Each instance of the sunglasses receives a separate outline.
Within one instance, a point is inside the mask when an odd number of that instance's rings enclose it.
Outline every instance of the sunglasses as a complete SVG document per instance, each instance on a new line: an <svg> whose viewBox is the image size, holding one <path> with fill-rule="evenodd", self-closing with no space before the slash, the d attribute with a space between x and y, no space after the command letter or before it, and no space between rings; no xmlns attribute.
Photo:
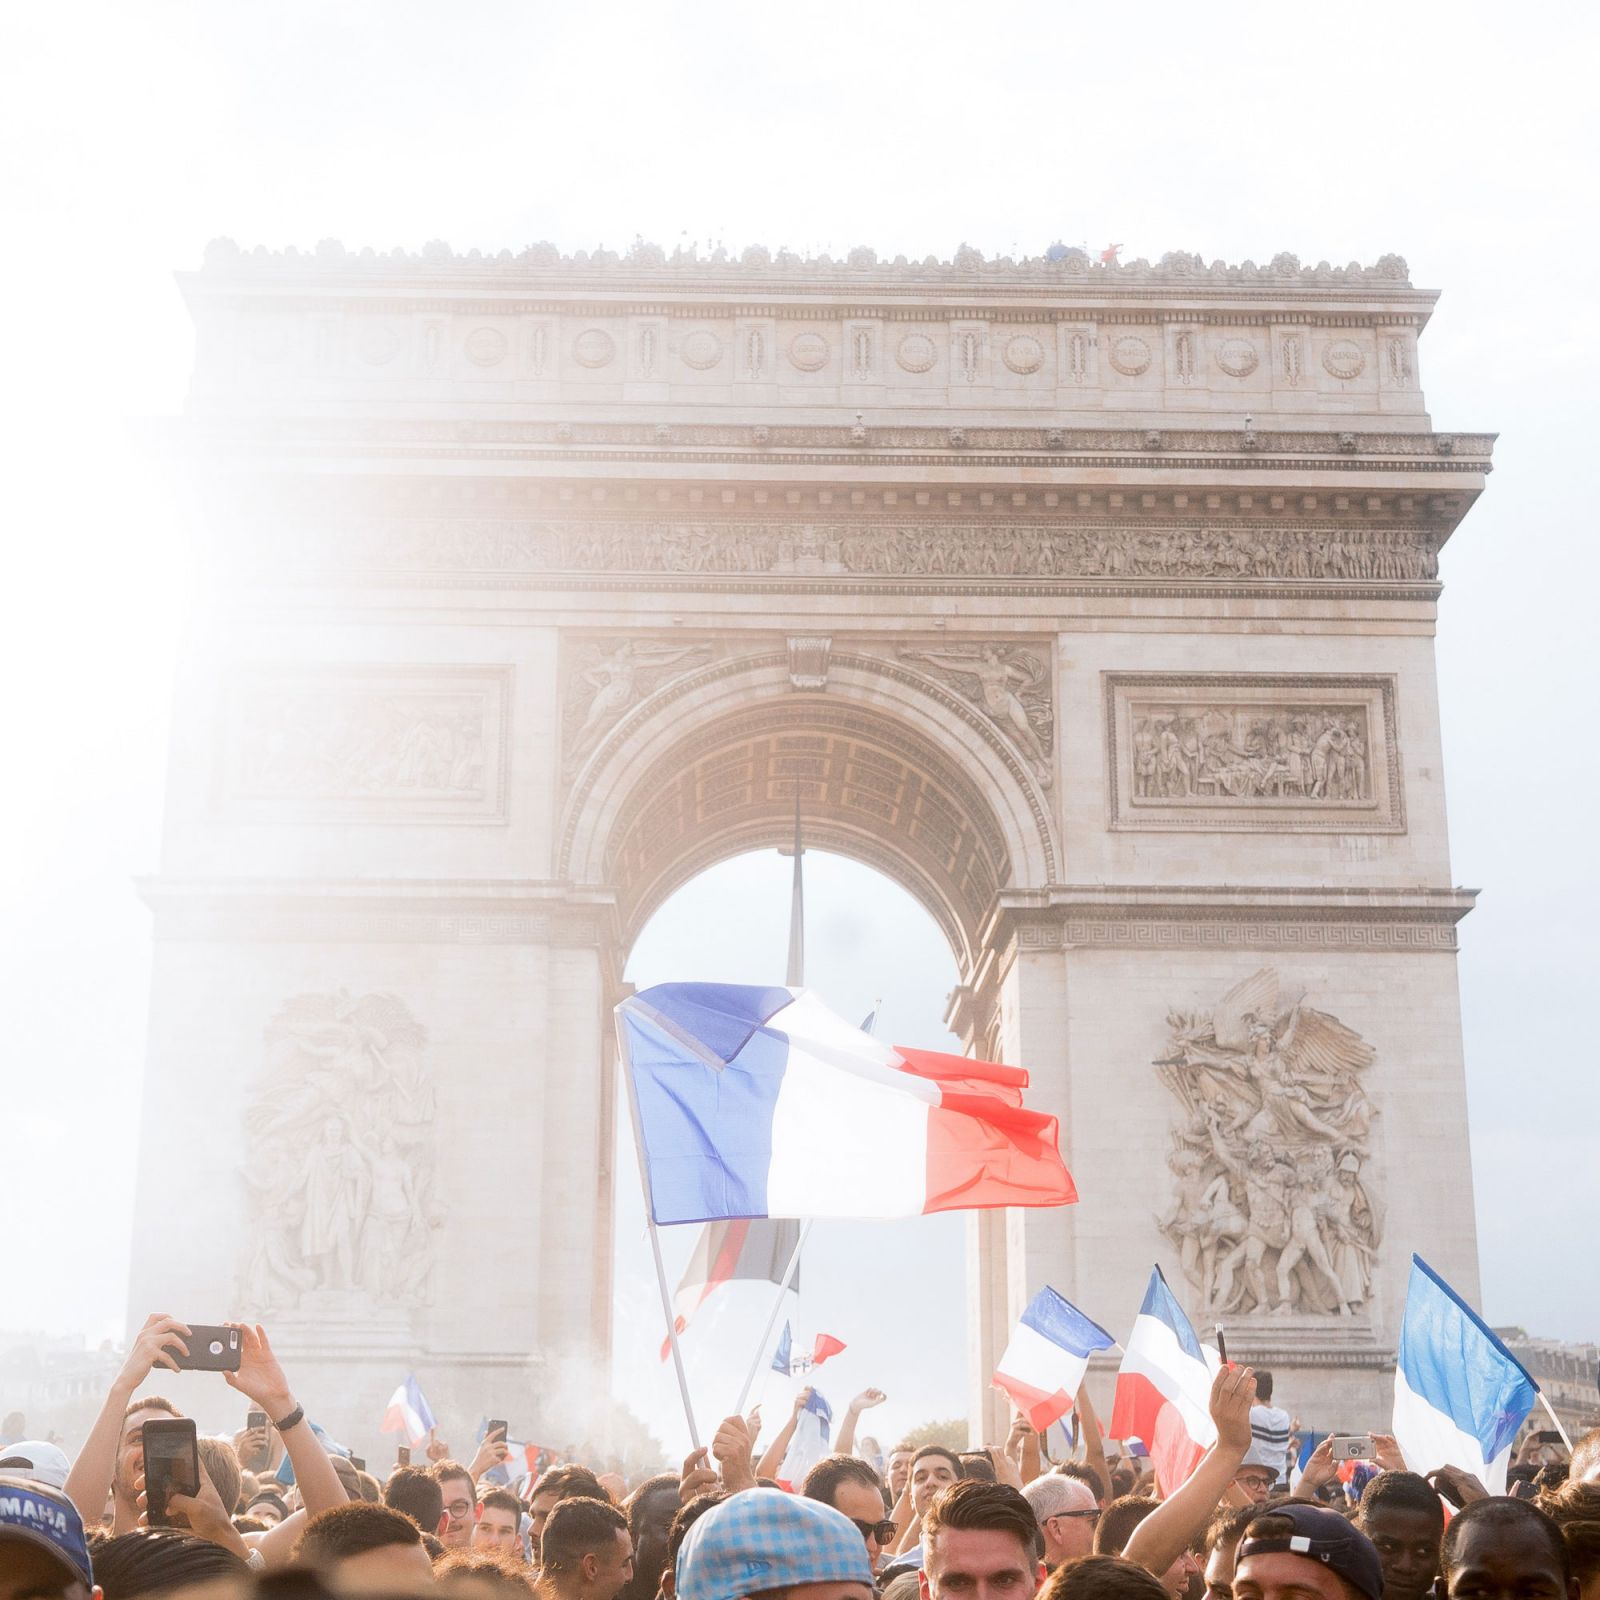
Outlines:
<svg viewBox="0 0 1600 1600"><path fill-rule="evenodd" d="M897 1524L891 1519L872 1522L851 1518L864 1539L875 1541L880 1547L888 1545L894 1538Z"/></svg>

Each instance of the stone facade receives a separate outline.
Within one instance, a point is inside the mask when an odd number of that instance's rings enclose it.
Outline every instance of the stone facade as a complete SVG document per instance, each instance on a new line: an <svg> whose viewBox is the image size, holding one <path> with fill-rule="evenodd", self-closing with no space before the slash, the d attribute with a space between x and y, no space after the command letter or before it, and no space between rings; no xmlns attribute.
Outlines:
<svg viewBox="0 0 1600 1600"><path fill-rule="evenodd" d="M1106 269L1069 250L1035 262L849 260L557 254L246 253L221 242L183 283L199 336L191 407L173 435L190 460L215 586L178 689L163 871L146 888L158 935L137 1238L189 1240L135 1259L132 1306L244 1304L266 1316L358 1429L382 1409L372 1350L437 1373L436 1405L480 1406L486 1384L560 1386L609 1348L614 1077L608 1016L632 936L672 889L718 858L784 842L799 792L812 841L882 867L920 897L948 936L962 975L949 1020L974 1050L1028 1065L1085 1197L1070 1211L974 1217L969 1287L973 1427L999 1436L988 1374L1020 1303L1047 1281L1104 1320L1130 1317L1153 1259L1245 1357L1273 1361L1301 1411L1378 1416L1412 1248L1477 1293L1453 933L1473 897L1450 886L1432 649L1439 551L1486 482L1492 439L1432 430L1419 384L1416 343L1435 302L1392 256L1372 267L1226 266L1183 254Z"/></svg>

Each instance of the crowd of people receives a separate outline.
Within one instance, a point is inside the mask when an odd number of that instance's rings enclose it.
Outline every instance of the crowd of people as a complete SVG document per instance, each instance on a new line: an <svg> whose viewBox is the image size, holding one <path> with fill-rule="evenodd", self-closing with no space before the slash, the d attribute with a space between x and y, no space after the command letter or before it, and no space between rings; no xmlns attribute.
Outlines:
<svg viewBox="0 0 1600 1600"><path fill-rule="evenodd" d="M575 1461L516 1478L502 1430L490 1430L467 1463L431 1434L418 1462L398 1462L384 1482L325 1445L259 1327L240 1325L239 1367L223 1377L266 1418L228 1438L198 1438L199 1492L165 1494L153 1527L146 1478L145 1429L179 1414L150 1384L186 1350L184 1323L158 1315L148 1319L74 1460L53 1444L22 1440L0 1445L0 1600L330 1600L437 1595L446 1600L979 1600L1509 1600L1600 1600L1600 1427L1579 1438L1569 1457L1532 1433L1511 1467L1505 1496L1448 1464L1424 1476L1407 1470L1393 1438L1377 1433L1360 1472L1342 1471L1326 1438L1298 1466L1293 1418L1273 1402L1271 1375L1228 1363L1215 1376L1209 1403L1217 1440L1173 1492L1160 1497L1146 1455L1105 1440L1085 1390L1076 1403L1078 1460L1051 1461L1040 1434L1019 1416L1003 1445L963 1453L940 1444L856 1449L856 1421L882 1394L867 1390L847 1411L832 1453L815 1460L798 1483L777 1478L807 1395L764 1448L757 1419L731 1416L680 1467L632 1482Z"/></svg>

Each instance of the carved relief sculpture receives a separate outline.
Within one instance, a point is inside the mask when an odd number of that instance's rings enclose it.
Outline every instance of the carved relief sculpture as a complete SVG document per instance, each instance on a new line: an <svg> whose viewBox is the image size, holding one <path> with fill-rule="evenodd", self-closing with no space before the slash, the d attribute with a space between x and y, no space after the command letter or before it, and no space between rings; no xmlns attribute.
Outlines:
<svg viewBox="0 0 1600 1600"><path fill-rule="evenodd" d="M298 995L287 1002L265 1029L265 1060L244 1112L246 1228L249 1253L241 1267L241 1291L247 1303L265 1310L291 1310L320 1295L354 1296L379 1305L419 1306L429 1303L434 1233L444 1216L434 1197L434 1087L422 1059L427 1036L401 1000L389 994L338 993Z"/></svg>
<svg viewBox="0 0 1600 1600"><path fill-rule="evenodd" d="M1382 1218L1369 1186L1375 1112L1361 1079L1376 1057L1373 1048L1337 1019L1281 991L1277 972L1263 968L1228 991L1211 1011L1169 1013L1170 1049L1154 1064L1184 1110L1168 1158L1175 1200L1158 1224L1179 1248L1185 1273L1208 1313L1263 1313L1357 1314L1370 1300L1374 1253L1381 1241Z"/></svg>
<svg viewBox="0 0 1600 1600"><path fill-rule="evenodd" d="M564 707L563 772L568 779L630 708L659 686L671 669L689 663L699 665L709 658L711 648L703 643L669 644L643 639L614 642L584 641L577 646L567 674Z"/></svg>
<svg viewBox="0 0 1600 1600"><path fill-rule="evenodd" d="M1053 745L1053 716L1047 664L1036 652L1016 646L991 643L972 646L951 646L939 649L903 648L898 653L901 659L919 662L980 707L1023 753L1043 787L1052 782L1050 756Z"/></svg>

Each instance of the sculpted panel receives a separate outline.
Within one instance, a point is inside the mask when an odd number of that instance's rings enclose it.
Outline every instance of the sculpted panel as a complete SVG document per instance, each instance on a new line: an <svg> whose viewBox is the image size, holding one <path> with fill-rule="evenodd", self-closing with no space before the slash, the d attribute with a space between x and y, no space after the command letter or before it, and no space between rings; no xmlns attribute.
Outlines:
<svg viewBox="0 0 1600 1600"><path fill-rule="evenodd" d="M259 553L272 570L407 572L415 571L596 572L773 576L812 572L868 577L1035 578L1241 582L1313 580L1431 582L1438 576L1436 549L1424 530L1226 528L1197 525L1173 528L1069 527L988 521L958 524L884 523L797 524L779 520L676 523L615 519L398 519L306 525L280 535Z"/></svg>
<svg viewBox="0 0 1600 1600"><path fill-rule="evenodd" d="M1394 685L1387 677L1164 676L1157 674L1118 674L1107 679L1107 724L1111 825L1119 829L1198 829L1276 827L1310 831L1400 831L1405 824L1394 732Z"/></svg>
<svg viewBox="0 0 1600 1600"><path fill-rule="evenodd" d="M712 658L712 646L705 642L674 643L635 638L619 640L579 640L565 663L563 698L563 776L568 782L601 740L631 708L670 678L706 664Z"/></svg>
<svg viewBox="0 0 1600 1600"><path fill-rule="evenodd" d="M1047 649L1033 650L1017 646L990 643L979 645L903 648L897 652L901 660L913 661L977 705L1024 756L1043 786L1051 783L1050 755L1053 748L1053 712Z"/></svg>
<svg viewBox="0 0 1600 1600"><path fill-rule="evenodd" d="M496 667L332 667L243 673L225 689L222 708L219 798L224 813L270 819L354 817L379 821L445 820L498 821L504 816L509 669Z"/></svg>
<svg viewBox="0 0 1600 1600"><path fill-rule="evenodd" d="M1281 989L1276 971L1263 969L1226 991L1213 1010L1169 1013L1169 1051L1154 1064L1184 1111L1168 1157L1175 1199L1158 1224L1180 1249L1184 1271L1208 1312L1357 1314L1370 1300L1374 1257L1382 1235L1382 1216L1369 1185L1375 1112L1362 1081L1376 1051L1348 1026Z"/></svg>
<svg viewBox="0 0 1600 1600"><path fill-rule="evenodd" d="M344 991L293 996L265 1028L265 1058L244 1112L245 1156L241 1171L246 1197L248 1254L241 1265L241 1290L247 1302L267 1310L292 1309L326 1296L369 1300L376 1305L416 1306L429 1302L434 1232L445 1220L434 1196L434 1087L422 1058L427 1035L397 996L371 993L354 999Z"/></svg>

